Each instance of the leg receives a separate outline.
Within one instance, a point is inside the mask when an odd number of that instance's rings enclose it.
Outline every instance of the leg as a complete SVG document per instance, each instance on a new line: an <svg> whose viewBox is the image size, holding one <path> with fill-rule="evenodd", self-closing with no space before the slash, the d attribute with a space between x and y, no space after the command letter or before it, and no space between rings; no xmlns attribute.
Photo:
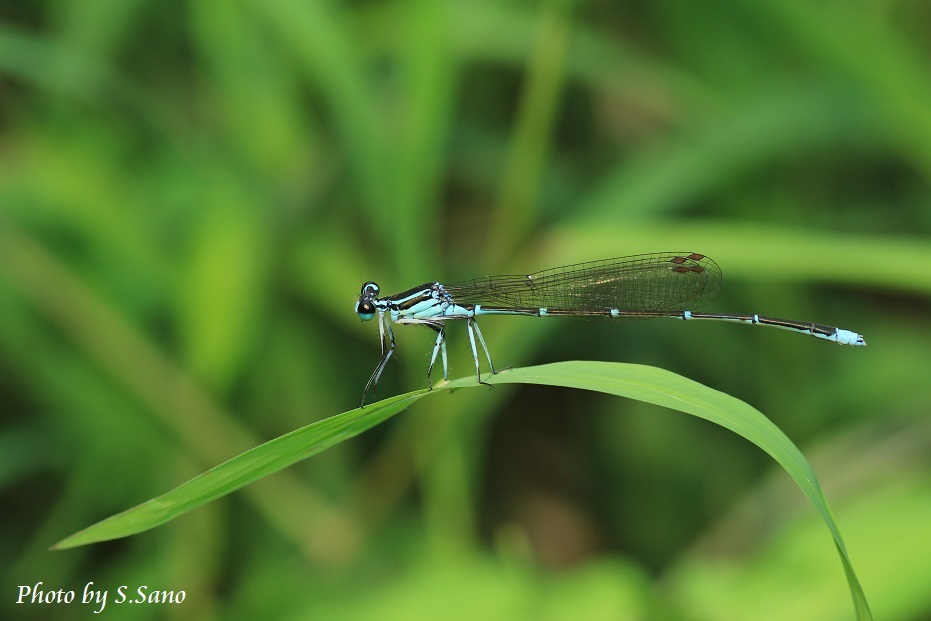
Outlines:
<svg viewBox="0 0 931 621"><path fill-rule="evenodd" d="M444 372L443 378L444 382L448 381L448 373L447 352L446 341L445 336L441 344L441 354Z"/></svg>
<svg viewBox="0 0 931 621"><path fill-rule="evenodd" d="M491 374L497 374L497 371L495 369L487 347L482 334L477 324L473 318L472 323L479 341L483 349L490 367Z"/></svg>
<svg viewBox="0 0 931 621"><path fill-rule="evenodd" d="M374 397L378 381L396 347L394 336L388 320L381 311L378 318L380 333L382 353L382 358L373 372L365 387L360 408L364 406L366 397L370 388Z"/></svg>
<svg viewBox="0 0 931 621"><path fill-rule="evenodd" d="M428 387L432 390L431 375L438 353L442 350L442 360L444 372L443 378L446 382L448 373L446 349L445 328L445 324L439 327L432 324L428 324L430 328L437 331L437 338L432 353L427 373Z"/></svg>
<svg viewBox="0 0 931 621"><path fill-rule="evenodd" d="M481 380L480 367L479 359L475 339L475 333L478 332L480 341L484 349L490 365L491 365L491 361L484 343L483 339L476 323L473 318L469 317L467 320L467 326L478 382L478 383L490 386L492 385ZM494 372L492 366L492 374Z"/></svg>

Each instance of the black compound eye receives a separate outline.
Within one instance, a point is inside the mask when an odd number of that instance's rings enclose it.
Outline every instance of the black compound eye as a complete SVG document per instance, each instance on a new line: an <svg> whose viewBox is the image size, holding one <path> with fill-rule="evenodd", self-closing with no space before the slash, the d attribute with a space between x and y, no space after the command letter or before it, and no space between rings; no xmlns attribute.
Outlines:
<svg viewBox="0 0 931 621"><path fill-rule="evenodd" d="M373 303L367 300L363 300L357 304L356 311L359 316L363 321L367 321L373 319L375 315L376 309Z"/></svg>

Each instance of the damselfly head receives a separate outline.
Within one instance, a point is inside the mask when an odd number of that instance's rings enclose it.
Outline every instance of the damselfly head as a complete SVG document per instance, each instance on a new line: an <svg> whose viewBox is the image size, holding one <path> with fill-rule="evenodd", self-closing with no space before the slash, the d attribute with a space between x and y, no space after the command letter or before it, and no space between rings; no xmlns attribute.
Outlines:
<svg viewBox="0 0 931 621"><path fill-rule="evenodd" d="M362 287L360 297L361 300L369 299L369 300L373 299L377 296L379 292L379 288L377 284L371 281L365 283Z"/></svg>
<svg viewBox="0 0 931 621"><path fill-rule="evenodd" d="M362 287L359 300L355 306L355 310L362 321L367 321L374 318L376 310L374 300L378 294L379 288L377 284L373 282L367 282Z"/></svg>

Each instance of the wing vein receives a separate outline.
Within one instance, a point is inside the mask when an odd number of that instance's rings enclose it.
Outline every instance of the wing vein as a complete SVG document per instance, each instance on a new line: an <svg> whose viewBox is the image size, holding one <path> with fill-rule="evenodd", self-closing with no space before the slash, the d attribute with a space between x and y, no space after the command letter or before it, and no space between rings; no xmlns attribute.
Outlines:
<svg viewBox="0 0 931 621"><path fill-rule="evenodd" d="M484 307L518 310L544 308L569 314L600 314L613 309L626 313L648 313L681 311L700 307L712 301L720 292L721 272L716 263L709 258L696 253L655 253L601 260L549 269L525 275L509 275L482 277L443 287L458 304L480 304Z"/></svg>

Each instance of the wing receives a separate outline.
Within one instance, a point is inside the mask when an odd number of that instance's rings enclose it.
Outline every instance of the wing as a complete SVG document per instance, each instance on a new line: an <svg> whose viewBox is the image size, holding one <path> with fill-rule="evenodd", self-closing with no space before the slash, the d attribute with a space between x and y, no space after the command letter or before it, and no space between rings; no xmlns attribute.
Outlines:
<svg viewBox="0 0 931 621"><path fill-rule="evenodd" d="M687 310L705 305L720 293L721 270L712 259L697 253L654 253L589 262L545 270L527 275L511 275L483 277L443 287L457 303L463 305L480 304L484 307L515 310L545 308L555 313L578 314L601 314L612 308L625 313L657 313Z"/></svg>

